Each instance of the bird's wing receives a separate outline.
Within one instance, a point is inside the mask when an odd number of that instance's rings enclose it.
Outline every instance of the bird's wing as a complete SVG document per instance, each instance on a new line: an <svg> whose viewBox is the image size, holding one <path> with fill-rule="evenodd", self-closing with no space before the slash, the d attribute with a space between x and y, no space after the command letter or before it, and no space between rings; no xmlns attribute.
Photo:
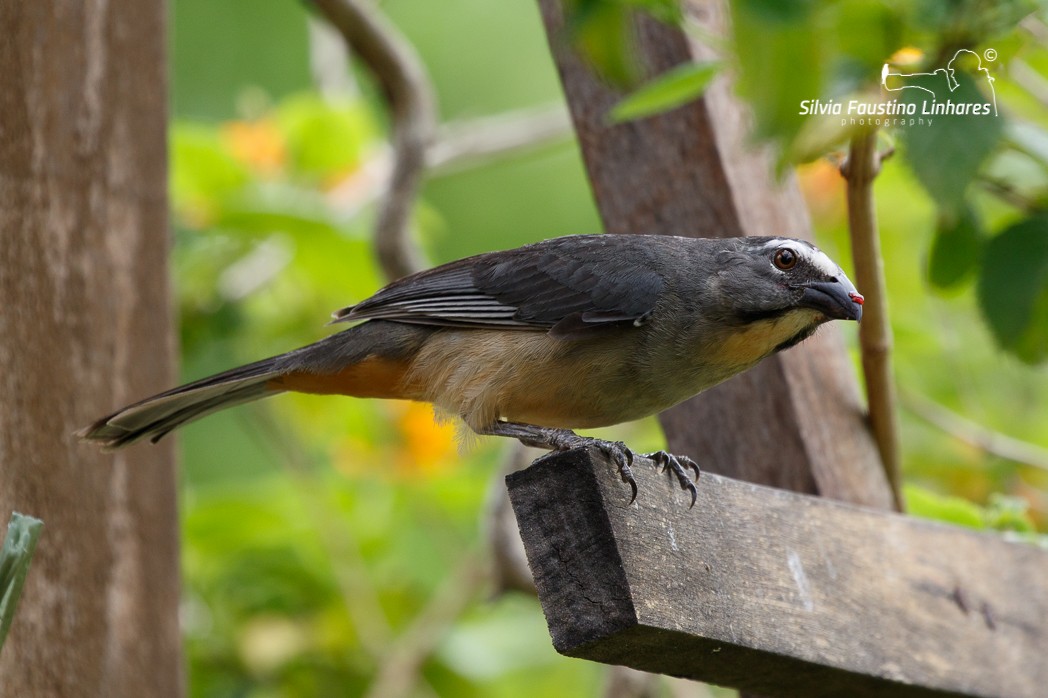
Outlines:
<svg viewBox="0 0 1048 698"><path fill-rule="evenodd" d="M553 336L576 337L599 329L627 324L641 325L651 313L665 284L651 263L655 252L642 236L586 235L558 238L512 250L479 255L447 264L394 282L365 301L334 313L335 321L382 319L454 327L548 330Z"/></svg>

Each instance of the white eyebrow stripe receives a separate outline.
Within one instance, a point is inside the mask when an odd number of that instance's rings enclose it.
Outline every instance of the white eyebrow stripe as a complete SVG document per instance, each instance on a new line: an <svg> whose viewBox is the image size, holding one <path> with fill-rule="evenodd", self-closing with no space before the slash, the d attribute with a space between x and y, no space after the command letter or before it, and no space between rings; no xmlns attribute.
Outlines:
<svg viewBox="0 0 1048 698"><path fill-rule="evenodd" d="M815 267L829 277L836 276L841 273L840 269L825 253L818 249L813 247L806 255L814 267Z"/></svg>
<svg viewBox="0 0 1048 698"><path fill-rule="evenodd" d="M814 267L828 277L838 276L841 272L840 268L823 252L809 243L788 238L775 238L766 242L762 249L769 250L784 245L789 245L793 248Z"/></svg>

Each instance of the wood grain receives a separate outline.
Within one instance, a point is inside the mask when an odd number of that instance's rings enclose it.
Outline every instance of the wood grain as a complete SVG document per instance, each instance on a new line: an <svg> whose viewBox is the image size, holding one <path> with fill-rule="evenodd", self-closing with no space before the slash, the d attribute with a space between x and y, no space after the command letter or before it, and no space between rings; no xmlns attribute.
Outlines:
<svg viewBox="0 0 1048 698"><path fill-rule="evenodd" d="M641 491L635 504L629 505L629 492L599 452L579 450L550 456L507 478L512 502L556 649L566 655L761 692L770 696L826 696L1039 698L1048 682L1048 595L1035 591L1048 574L1048 553L1031 545L1010 543L1000 537L703 474L696 506L689 510L686 495L645 461L633 467Z"/></svg>

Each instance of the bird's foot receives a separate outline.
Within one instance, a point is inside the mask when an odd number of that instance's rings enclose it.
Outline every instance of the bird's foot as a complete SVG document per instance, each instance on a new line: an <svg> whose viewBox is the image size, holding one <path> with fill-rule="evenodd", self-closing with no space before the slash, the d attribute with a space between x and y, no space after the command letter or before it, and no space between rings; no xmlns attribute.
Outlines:
<svg viewBox="0 0 1048 698"><path fill-rule="evenodd" d="M569 450L581 447L595 447L601 451L609 461L615 464L622 481L630 486L631 491L630 505L635 501L638 493L638 487L632 472L631 466L634 458L634 452L622 441L611 441L590 437L579 436L573 432L565 430L563 434L559 435L558 440L553 446L559 450Z"/></svg>
<svg viewBox="0 0 1048 698"><path fill-rule="evenodd" d="M579 435L570 430L499 421L480 433L515 438L528 446L564 451L580 448L594 447L600 450L606 458L616 465L620 478L631 487L630 505L634 502L638 493L638 487L631 468L636 454L624 443ZM694 470L696 481L701 474L696 462L685 456L676 456L663 450L642 456L650 459L665 472L669 470L675 475L681 488L691 493L691 507L696 503L697 489L687 470Z"/></svg>
<svg viewBox="0 0 1048 698"><path fill-rule="evenodd" d="M691 508L695 505L697 498L697 486L688 473L689 468L695 472L695 481L700 478L701 472L697 464L687 456L678 456L662 450L642 456L652 460L657 466L661 465L663 474L670 469L676 477L681 488L691 493Z"/></svg>

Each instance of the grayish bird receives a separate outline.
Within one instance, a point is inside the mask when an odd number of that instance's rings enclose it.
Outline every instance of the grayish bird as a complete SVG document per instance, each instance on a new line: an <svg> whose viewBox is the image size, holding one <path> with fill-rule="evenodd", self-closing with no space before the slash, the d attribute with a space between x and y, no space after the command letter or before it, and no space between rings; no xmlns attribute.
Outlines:
<svg viewBox="0 0 1048 698"><path fill-rule="evenodd" d="M645 235L582 235L557 238L511 250L480 254L400 279L359 304L335 312L335 321L359 323L313 344L206 378L129 405L83 429L80 437L117 449L147 437L155 442L175 428L221 409L287 391L424 401L464 421L475 433L516 438L528 445L560 450L596 444L613 460L636 497L636 486L630 470L633 454L624 444L577 436L571 429L608 426L660 412L749 368L767 356L797 344L830 319L860 320L863 300L839 266L808 242L771 236L712 239ZM693 461L661 451L648 456L673 472L694 501L696 489L686 469L700 473Z"/></svg>

